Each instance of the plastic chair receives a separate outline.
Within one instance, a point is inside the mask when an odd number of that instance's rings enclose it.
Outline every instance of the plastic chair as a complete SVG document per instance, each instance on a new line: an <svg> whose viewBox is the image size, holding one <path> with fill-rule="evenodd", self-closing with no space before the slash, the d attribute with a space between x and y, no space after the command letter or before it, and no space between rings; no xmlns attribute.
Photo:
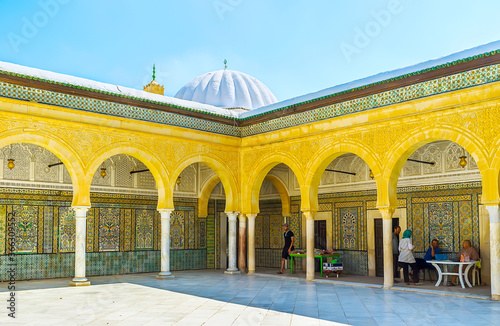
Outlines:
<svg viewBox="0 0 500 326"><path fill-rule="evenodd" d="M423 279L421 280L426 281L426 274L428 275L429 281L433 281L431 273L433 270L436 275L436 280L437 278L437 273L434 268L423 268L418 271L422 273L422 277L419 279ZM427 274L426 272L427 270Z"/></svg>
<svg viewBox="0 0 500 326"><path fill-rule="evenodd" d="M481 285L480 274L480 269L476 263L472 272L472 285L475 286L476 286L476 278L477 280L478 285ZM479 257L479 262L481 265L481 260Z"/></svg>

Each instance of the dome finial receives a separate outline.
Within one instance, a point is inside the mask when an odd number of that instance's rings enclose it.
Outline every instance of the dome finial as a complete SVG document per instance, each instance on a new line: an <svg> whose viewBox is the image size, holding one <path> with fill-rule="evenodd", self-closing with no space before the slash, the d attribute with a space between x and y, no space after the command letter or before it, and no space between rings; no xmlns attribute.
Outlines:
<svg viewBox="0 0 500 326"><path fill-rule="evenodd" d="M224 70L228 69L227 68L227 61L228 60L224 59Z"/></svg>
<svg viewBox="0 0 500 326"><path fill-rule="evenodd" d="M162 95L164 95L164 86L162 85L160 85L155 81L156 77L156 73L155 64L153 64L153 67L152 80L149 84L143 87L143 90L152 93Z"/></svg>

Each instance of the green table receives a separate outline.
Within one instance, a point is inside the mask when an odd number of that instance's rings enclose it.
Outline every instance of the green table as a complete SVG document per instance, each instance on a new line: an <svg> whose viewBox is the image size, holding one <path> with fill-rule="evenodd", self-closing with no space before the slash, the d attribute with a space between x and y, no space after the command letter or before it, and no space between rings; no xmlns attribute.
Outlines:
<svg viewBox="0 0 500 326"><path fill-rule="evenodd" d="M323 258L326 258L331 257L336 259L337 261L339 257L340 259L341 254L339 253L334 253L330 254L326 254L314 255L315 258L320 258L321 262L321 278L323 275ZM289 254L291 258L291 274L293 274L293 261L294 257L307 257L307 255L305 254Z"/></svg>

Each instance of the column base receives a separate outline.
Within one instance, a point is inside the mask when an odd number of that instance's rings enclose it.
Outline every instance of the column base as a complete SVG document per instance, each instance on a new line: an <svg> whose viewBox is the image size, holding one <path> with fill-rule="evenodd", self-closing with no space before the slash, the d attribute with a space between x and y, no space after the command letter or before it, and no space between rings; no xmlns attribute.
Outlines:
<svg viewBox="0 0 500 326"><path fill-rule="evenodd" d="M236 275L241 274L241 271L236 269L234 270L227 270L223 273L225 274L230 275Z"/></svg>
<svg viewBox="0 0 500 326"><path fill-rule="evenodd" d="M246 274L250 275L255 274L255 270L248 270L248 273Z"/></svg>
<svg viewBox="0 0 500 326"><path fill-rule="evenodd" d="M492 300L495 301L500 301L500 295L496 294L493 294L491 297Z"/></svg>
<svg viewBox="0 0 500 326"><path fill-rule="evenodd" d="M393 287L393 284L384 284L383 287L383 289L389 289Z"/></svg>
<svg viewBox="0 0 500 326"><path fill-rule="evenodd" d="M160 272L156 277L156 279L163 280L170 280L175 278L176 277L169 272Z"/></svg>
<svg viewBox="0 0 500 326"><path fill-rule="evenodd" d="M89 280L85 278L75 278L68 284L71 286L77 287L82 286L90 286L91 284Z"/></svg>

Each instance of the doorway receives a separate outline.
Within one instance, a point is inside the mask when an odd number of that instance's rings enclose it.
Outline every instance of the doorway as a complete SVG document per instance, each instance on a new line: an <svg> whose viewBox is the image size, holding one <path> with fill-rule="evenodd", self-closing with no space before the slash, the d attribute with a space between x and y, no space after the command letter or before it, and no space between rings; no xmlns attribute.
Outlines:
<svg viewBox="0 0 500 326"><path fill-rule="evenodd" d="M327 248L327 221L325 220L316 220L314 223L314 247L315 249L319 249L326 250ZM319 259L315 259L315 270L316 272L320 272L322 267L321 265L321 261Z"/></svg>
<svg viewBox="0 0 500 326"><path fill-rule="evenodd" d="M326 220L317 220L313 223L315 224L314 229L315 236L314 241L314 248L317 249L321 249L326 250L327 248L326 244L327 242L327 235L326 231L327 225Z"/></svg>
<svg viewBox="0 0 500 326"><path fill-rule="evenodd" d="M228 265L228 220L226 214L222 211L219 216L220 226L220 269L225 270L227 269Z"/></svg>
<svg viewBox="0 0 500 326"><path fill-rule="evenodd" d="M380 218L375 218L374 221L375 246L375 265L376 269L375 271L377 277L383 277L384 273L383 250L383 220ZM399 225L399 218L392 218L392 226L391 230L392 232L395 226Z"/></svg>

